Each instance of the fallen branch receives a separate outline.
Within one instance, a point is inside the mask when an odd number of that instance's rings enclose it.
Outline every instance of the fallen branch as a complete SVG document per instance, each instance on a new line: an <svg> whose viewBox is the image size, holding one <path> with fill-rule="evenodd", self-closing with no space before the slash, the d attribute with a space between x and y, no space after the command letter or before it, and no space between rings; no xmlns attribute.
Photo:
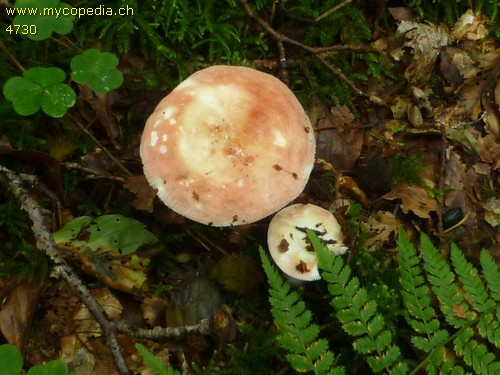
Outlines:
<svg viewBox="0 0 500 375"><path fill-rule="evenodd" d="M148 339L162 339L172 337L180 337L190 333L196 333L204 335L211 333L211 319L204 319L195 325L175 327L155 327L151 329L137 328L132 328L124 322L118 321L115 324L117 330L135 338Z"/></svg>
<svg viewBox="0 0 500 375"><path fill-rule="evenodd" d="M42 209L36 200L31 197L28 191L30 185L36 184L36 177L31 175L20 175L16 174L4 166L0 166L0 179L9 189L21 205L22 209L27 212L31 221L31 228L35 237L37 247L47 255L51 261L53 273L67 282L75 293L87 307L101 327L106 344L111 353L115 364L118 370L121 375L129 375L130 373L122 353L122 350L117 340L115 324L107 318L102 307L91 294L89 290L75 273L72 268L61 255L50 231L44 221L44 217Z"/></svg>
<svg viewBox="0 0 500 375"><path fill-rule="evenodd" d="M282 50L283 43L291 44L307 51L314 55L322 64L348 86L349 86L356 95L367 98L376 104L380 104L384 102L379 98L372 95L369 95L359 88L344 74L327 62L324 57L323 54L330 51L351 49L355 49L358 52L362 50L365 52L371 51L371 49L364 46L350 46L312 47L282 34L277 31L267 22L254 13L250 7L247 0L238 0L242 8L249 17L276 40L279 48L280 58L280 65L282 66L284 62L284 49ZM349 3L351 1L345 1L337 7L331 9L331 13L328 13L325 17Z"/></svg>

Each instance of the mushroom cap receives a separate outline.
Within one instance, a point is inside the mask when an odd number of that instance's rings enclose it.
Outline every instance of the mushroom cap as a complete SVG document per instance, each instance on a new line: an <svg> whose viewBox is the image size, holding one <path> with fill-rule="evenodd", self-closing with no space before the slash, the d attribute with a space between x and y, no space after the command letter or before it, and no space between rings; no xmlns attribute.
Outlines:
<svg viewBox="0 0 500 375"><path fill-rule="evenodd" d="M142 137L140 151L145 176L160 198L168 207L182 215L200 223L218 226L237 225L255 222L275 212L297 197L303 190L314 163L315 140L311 124L299 102L287 86L273 76L245 67L214 66L197 72L186 79L161 101L147 121Z"/></svg>
<svg viewBox="0 0 500 375"><path fill-rule="evenodd" d="M343 238L340 226L334 216L327 210L311 204L296 204L287 207L278 212L270 222L268 230L268 245L270 253L276 264L284 273L296 279L310 281L320 279L317 263L317 257L306 232L306 228L313 230L329 249L337 255L344 254L348 249L342 244Z"/></svg>

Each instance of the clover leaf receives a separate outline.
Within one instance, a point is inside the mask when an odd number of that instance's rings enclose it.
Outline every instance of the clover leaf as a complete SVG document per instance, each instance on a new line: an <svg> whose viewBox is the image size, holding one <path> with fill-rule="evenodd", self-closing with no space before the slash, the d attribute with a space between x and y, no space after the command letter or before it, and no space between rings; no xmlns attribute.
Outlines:
<svg viewBox="0 0 500 375"><path fill-rule="evenodd" d="M99 51L95 49L88 49L81 55L76 56L71 60L72 77L75 82L82 84L86 84L93 90L98 93L104 93L119 87L123 82L123 74L115 68L118 64L118 58L113 54Z"/></svg>
<svg viewBox="0 0 500 375"><path fill-rule="evenodd" d="M28 116L34 114L41 108L48 115L56 118L61 117L75 104L76 96L73 90L67 84L61 83L66 77L64 71L55 67L46 68L37 67L26 70L23 74L23 77L16 76L8 79L3 88L3 92L6 98L13 102L14 109L19 115Z"/></svg>
<svg viewBox="0 0 500 375"><path fill-rule="evenodd" d="M60 2L60 0L17 0L14 8L19 9L18 14L13 21L13 25L19 25L36 26L36 33L26 35L29 39L37 41L44 40L50 37L53 32L58 34L65 35L71 32L73 28L73 22L76 17L69 14L72 8L69 4ZM19 10L26 13L20 14Z"/></svg>

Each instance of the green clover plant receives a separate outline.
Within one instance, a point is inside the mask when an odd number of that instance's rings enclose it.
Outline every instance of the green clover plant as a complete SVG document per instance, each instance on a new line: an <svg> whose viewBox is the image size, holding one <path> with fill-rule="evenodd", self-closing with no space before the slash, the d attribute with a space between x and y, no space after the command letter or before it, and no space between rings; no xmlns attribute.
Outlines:
<svg viewBox="0 0 500 375"><path fill-rule="evenodd" d="M60 2L60 0L17 0L15 6L18 10L18 14L13 21L13 25L30 26L35 26L36 33L30 34L26 34L28 38L35 41L39 41L47 39L54 33L65 35L70 33L73 29L73 24L75 16L70 15L69 11L72 7L66 3ZM20 13L25 11L25 15ZM30 10L29 15L27 10Z"/></svg>
<svg viewBox="0 0 500 375"><path fill-rule="evenodd" d="M22 77L17 76L8 79L3 88L3 93L8 100L12 101L15 110L19 115L28 116L34 114L41 108L48 115L56 118L61 117L67 112L68 108L72 107L76 101L76 96L72 88L63 82L67 76L62 69L54 67L46 68L36 67L25 71Z"/></svg>
<svg viewBox="0 0 500 375"><path fill-rule="evenodd" d="M18 375L22 374L33 375L69 375L67 364L59 360L53 360L48 362L43 365L37 365L30 368L26 373L23 369L23 360L20 351L15 345L9 344L0 345L0 367L2 375Z"/></svg>
<svg viewBox="0 0 500 375"><path fill-rule="evenodd" d="M123 82L123 74L115 68L119 62L116 55L106 52L102 52L95 49L88 49L81 55L76 56L71 60L72 78L75 82L82 84L86 84L97 93L104 93L119 87Z"/></svg>

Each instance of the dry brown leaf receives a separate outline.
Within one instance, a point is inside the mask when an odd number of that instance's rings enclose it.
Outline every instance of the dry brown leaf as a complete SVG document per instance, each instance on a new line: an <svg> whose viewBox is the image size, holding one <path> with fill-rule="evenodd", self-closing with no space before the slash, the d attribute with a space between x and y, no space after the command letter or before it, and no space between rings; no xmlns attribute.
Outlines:
<svg viewBox="0 0 500 375"><path fill-rule="evenodd" d="M488 35L489 31L487 26L488 18L480 13L474 14L470 8L466 13L461 16L454 26L451 34L454 39L459 40L479 40L484 38Z"/></svg>
<svg viewBox="0 0 500 375"><path fill-rule="evenodd" d="M387 9L393 18L397 21L411 21L413 17L412 10L410 7L389 7Z"/></svg>
<svg viewBox="0 0 500 375"><path fill-rule="evenodd" d="M80 85L79 101L80 113L86 116L88 121L93 121L96 115L100 123L104 128L110 140L115 143L121 136L121 130L118 125L116 117L111 107L117 99L116 92L112 91L107 93L102 94L94 93L88 86ZM92 107L93 111L89 111L82 106L83 102L87 103Z"/></svg>
<svg viewBox="0 0 500 375"><path fill-rule="evenodd" d="M142 301L141 308L143 315L144 319L150 327L161 326L165 326L165 315L167 306L167 302L165 299L155 296L146 298Z"/></svg>
<svg viewBox="0 0 500 375"><path fill-rule="evenodd" d="M366 232L366 239L365 246L368 251L376 251L382 248L386 244L394 240L397 230L400 226L399 222L391 212L384 211L380 211L371 216L364 225Z"/></svg>
<svg viewBox="0 0 500 375"><path fill-rule="evenodd" d="M476 216L477 192L480 188L477 175L472 168L467 169L467 167L462 161L457 151L450 151L448 159L445 164L445 172L444 185L446 189L443 203L446 208L455 208L460 207L462 211L468 218L464 224L467 228L471 228L476 225Z"/></svg>
<svg viewBox="0 0 500 375"><path fill-rule="evenodd" d="M443 75L449 84L455 89L459 86L464 82L464 76L461 72L460 66L458 66L461 60L462 59L458 58L458 62L454 61L455 57L463 57L464 55L468 57L463 51L457 48L450 47L446 47L441 51L440 58L440 70Z"/></svg>
<svg viewBox="0 0 500 375"><path fill-rule="evenodd" d="M79 259L82 264L81 267L82 271L94 277L106 285L113 289L128 293L133 293L139 290L147 291L146 276L146 269L149 262L149 258L143 258L133 254L125 256L118 255L113 257L108 255L91 256L75 251L74 253Z"/></svg>
<svg viewBox="0 0 500 375"><path fill-rule="evenodd" d="M491 197L487 202L482 205L485 210L484 218L492 227L497 228L495 227L500 227L500 198L495 197Z"/></svg>
<svg viewBox="0 0 500 375"><path fill-rule="evenodd" d="M481 161L491 164L491 169L496 170L500 168L500 143L498 143L493 135L489 134L483 137L482 138L479 134L477 138L478 152Z"/></svg>
<svg viewBox="0 0 500 375"><path fill-rule="evenodd" d="M153 211L153 204L156 196L156 192L150 185L144 176L140 175L141 176L132 176L127 179L124 185L125 188L132 192L136 195L136 199L132 203L134 208L152 213Z"/></svg>
<svg viewBox="0 0 500 375"><path fill-rule="evenodd" d="M405 214L411 211L416 215L422 218L426 219L430 218L430 212L439 212L439 207L436 200L429 195L424 187L413 185L401 184L394 187L392 191L383 196L384 199L391 200L401 199L401 208Z"/></svg>
<svg viewBox="0 0 500 375"><path fill-rule="evenodd" d="M30 323L39 300L43 287L44 281L36 276L32 282L20 281L14 278L3 284L0 294L2 298L2 303L0 311L0 330L7 342L15 345L20 348L24 347Z"/></svg>
<svg viewBox="0 0 500 375"><path fill-rule="evenodd" d="M71 367L77 374L110 375L117 374L111 354L101 339L102 330L88 309L84 304L80 304L74 313L73 318L74 323L73 328L66 336L61 337L61 354L60 359ZM92 293L98 303L102 306L108 317L114 320L121 318L123 308L118 299L107 289L93 290Z"/></svg>
<svg viewBox="0 0 500 375"><path fill-rule="evenodd" d="M417 85L427 83L432 72L437 58L442 47L446 46L451 39L445 29L439 26L408 21L402 21L397 30L398 34L404 35L407 40L404 45L408 47L412 48L414 57L413 61L406 69L404 74L406 79L411 83Z"/></svg>
<svg viewBox="0 0 500 375"><path fill-rule="evenodd" d="M355 167L356 161L359 157L363 145L364 137L363 131L357 125L354 121L354 116L346 106L332 108L329 113L323 113L324 117L320 117L318 121L318 127L314 130L318 132L316 156L330 162L338 170L350 170Z"/></svg>
<svg viewBox="0 0 500 375"><path fill-rule="evenodd" d="M484 95L482 97L482 104L485 111L484 114L483 119L487 127L487 131L494 136L497 141L500 140L500 113L497 107Z"/></svg>
<svg viewBox="0 0 500 375"><path fill-rule="evenodd" d="M410 100L406 97L404 97L396 96L390 105L391 111L393 115L394 119L403 119L407 117L407 112L410 105Z"/></svg>

